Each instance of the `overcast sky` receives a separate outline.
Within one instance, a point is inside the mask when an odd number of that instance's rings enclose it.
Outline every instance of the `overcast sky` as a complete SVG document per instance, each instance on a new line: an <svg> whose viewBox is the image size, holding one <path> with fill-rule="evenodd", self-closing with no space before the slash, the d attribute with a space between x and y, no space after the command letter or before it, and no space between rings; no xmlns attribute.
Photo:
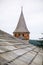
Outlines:
<svg viewBox="0 0 43 65"><path fill-rule="evenodd" d="M23 6L23 12L25 20L27 27L30 32L30 38L35 39L39 39L37 38L41 37L41 33L43 32L43 0L0 0L0 29L11 34L12 34L12 33L15 29L19 20L20 15L21 11L21 6Z"/></svg>

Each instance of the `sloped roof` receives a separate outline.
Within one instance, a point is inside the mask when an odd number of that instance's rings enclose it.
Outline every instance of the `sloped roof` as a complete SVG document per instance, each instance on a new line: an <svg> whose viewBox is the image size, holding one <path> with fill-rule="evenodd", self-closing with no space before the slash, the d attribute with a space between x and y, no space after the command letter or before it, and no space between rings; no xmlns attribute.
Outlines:
<svg viewBox="0 0 43 65"><path fill-rule="evenodd" d="M23 11L21 9L21 14L19 20L19 21L16 28L14 32L29 32L26 26L25 20L23 15Z"/></svg>
<svg viewBox="0 0 43 65"><path fill-rule="evenodd" d="M0 37L1 39L5 39L10 40L16 38L14 37L8 33L2 30L0 30Z"/></svg>
<svg viewBox="0 0 43 65"><path fill-rule="evenodd" d="M20 42L24 43L25 42L22 40L17 38L12 36L12 35L2 30L0 30L0 39L10 40L9 41L10 43L14 42L12 43L17 42L19 43ZM25 43L28 44L26 41Z"/></svg>
<svg viewBox="0 0 43 65"><path fill-rule="evenodd" d="M30 44L29 43L25 45L25 44L19 42L19 44L17 43L11 43L7 40L3 39L0 39L0 65L42 65L43 59L42 60L43 54L43 50L41 48L34 46ZM14 39L14 41L15 41L15 40Z"/></svg>
<svg viewBox="0 0 43 65"><path fill-rule="evenodd" d="M1 35L1 32L2 33L4 32L5 36L5 37L3 35L3 33L2 35L3 38L2 39L1 37L0 35L0 61L0 65L42 65L43 59L42 60L43 55L43 51L41 47L40 49L40 47L29 44L29 42L27 41L24 41L24 44L22 41L24 40L21 40L21 43L19 38L18 42L16 38L13 39L13 37L11 35L3 31L0 30L0 34ZM8 40L7 38L8 35ZM9 42L9 40L10 40L10 41ZM16 43L16 41L17 41L17 42ZM28 42L28 45L27 43Z"/></svg>

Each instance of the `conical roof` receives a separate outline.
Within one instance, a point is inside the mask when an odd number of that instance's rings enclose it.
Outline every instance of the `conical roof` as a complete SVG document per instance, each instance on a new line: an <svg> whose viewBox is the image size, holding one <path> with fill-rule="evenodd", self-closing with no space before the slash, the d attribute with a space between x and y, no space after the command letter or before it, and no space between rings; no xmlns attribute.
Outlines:
<svg viewBox="0 0 43 65"><path fill-rule="evenodd" d="M23 15L23 11L21 9L21 14L19 20L19 21L16 28L14 32L29 32L26 26L25 20Z"/></svg>

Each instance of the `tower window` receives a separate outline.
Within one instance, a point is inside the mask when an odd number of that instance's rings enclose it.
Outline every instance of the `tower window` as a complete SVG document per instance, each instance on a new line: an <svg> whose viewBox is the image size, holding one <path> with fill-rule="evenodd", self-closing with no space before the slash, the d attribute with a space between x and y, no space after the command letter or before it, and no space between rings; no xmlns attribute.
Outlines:
<svg viewBox="0 0 43 65"><path fill-rule="evenodd" d="M19 35L20 37L20 34Z"/></svg>
<svg viewBox="0 0 43 65"><path fill-rule="evenodd" d="M23 36L25 35L23 34L22 34Z"/></svg>

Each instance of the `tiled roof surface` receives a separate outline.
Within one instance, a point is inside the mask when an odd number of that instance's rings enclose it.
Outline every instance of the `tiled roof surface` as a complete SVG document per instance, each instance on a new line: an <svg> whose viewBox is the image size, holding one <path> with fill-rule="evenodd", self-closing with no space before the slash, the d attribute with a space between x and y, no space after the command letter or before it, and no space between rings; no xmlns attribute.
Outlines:
<svg viewBox="0 0 43 65"><path fill-rule="evenodd" d="M19 42L19 43L15 42L14 43L15 39L12 43L10 39L10 43L9 41L4 39L0 39L0 65L8 65L6 64L11 65L42 65L43 57L43 53L41 48L34 46L30 44L24 44Z"/></svg>
<svg viewBox="0 0 43 65"><path fill-rule="evenodd" d="M40 48L31 44L27 41L23 41L14 37L13 37L9 34L2 31L2 35L0 32L0 65L42 65L43 59L43 52L42 48Z"/></svg>

